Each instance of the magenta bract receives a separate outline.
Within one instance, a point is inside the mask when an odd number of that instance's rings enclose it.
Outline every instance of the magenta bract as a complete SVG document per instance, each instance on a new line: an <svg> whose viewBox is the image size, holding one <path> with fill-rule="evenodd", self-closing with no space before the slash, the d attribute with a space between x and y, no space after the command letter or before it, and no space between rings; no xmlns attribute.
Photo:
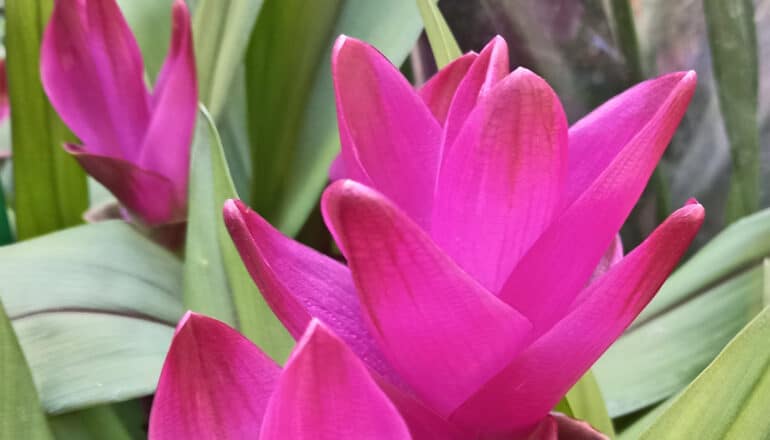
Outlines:
<svg viewBox="0 0 770 440"><path fill-rule="evenodd" d="M173 7L173 26L170 50L152 93L145 86L145 73L138 45L115 0L56 0L51 19L45 32L42 49L41 74L44 88L52 104L64 121L81 141L83 145L67 145L65 149L75 156L86 171L108 188L132 214L146 224L152 226L183 221L186 216L187 188L190 146L197 108L197 87L189 11L183 0L175 0Z"/></svg>

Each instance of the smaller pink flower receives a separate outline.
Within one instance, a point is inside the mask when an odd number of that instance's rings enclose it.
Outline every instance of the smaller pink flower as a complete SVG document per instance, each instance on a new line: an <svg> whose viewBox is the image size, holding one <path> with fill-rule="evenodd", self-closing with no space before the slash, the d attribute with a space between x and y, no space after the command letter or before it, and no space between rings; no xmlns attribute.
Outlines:
<svg viewBox="0 0 770 440"><path fill-rule="evenodd" d="M186 218L188 174L190 147L197 109L197 87L189 11L183 0L175 0L173 6L173 27L170 50L153 91L148 90L145 83L145 72L139 48L115 0L56 0L51 19L45 32L42 48L41 75L44 88L52 104L67 125L82 140L82 145L65 145L66 149L76 158L87 172L111 191L131 214L150 226L181 222Z"/></svg>

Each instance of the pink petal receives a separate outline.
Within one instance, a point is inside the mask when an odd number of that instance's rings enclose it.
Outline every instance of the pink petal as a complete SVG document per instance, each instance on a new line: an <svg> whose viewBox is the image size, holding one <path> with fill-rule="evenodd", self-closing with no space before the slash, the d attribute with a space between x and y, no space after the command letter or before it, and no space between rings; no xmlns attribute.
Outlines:
<svg viewBox="0 0 770 440"><path fill-rule="evenodd" d="M365 366L342 341L317 320L313 320L287 362L274 394L268 405L259 438L263 440L296 440L411 439L408 428L396 409L370 376Z"/></svg>
<svg viewBox="0 0 770 440"><path fill-rule="evenodd" d="M393 200L414 219L424 226L429 222L437 169L441 128L426 105L396 68L381 54L368 44L342 35L337 41L333 49L332 68L343 157L348 177L378 189Z"/></svg>
<svg viewBox="0 0 770 440"><path fill-rule="evenodd" d="M348 178L346 167L341 153L339 153L332 162L329 169L329 179L332 181Z"/></svg>
<svg viewBox="0 0 770 440"><path fill-rule="evenodd" d="M179 199L174 185L166 177L145 169L140 168L128 161L117 158L88 153L85 149L74 145L65 145L65 149L74 156L85 170L98 181L112 192L129 211L147 225L152 226L183 221L186 217L185 199Z"/></svg>
<svg viewBox="0 0 770 440"><path fill-rule="evenodd" d="M359 301L348 269L342 264L284 236L239 200L228 200L224 207L225 223L246 267L273 311L295 339L300 337L313 317L320 319L345 341L353 351L376 371L395 383L399 382L397 376L388 365L369 332L363 318Z"/></svg>
<svg viewBox="0 0 770 440"><path fill-rule="evenodd" d="M325 220L348 260L369 327L391 364L415 391L417 395L440 415L445 416L510 361L520 350L529 330L529 322L517 312L500 301L461 270L431 240L420 227L382 195L354 181L344 180L333 183L326 191L321 202Z"/></svg>
<svg viewBox="0 0 770 440"><path fill-rule="evenodd" d="M0 123L4 122L8 118L10 114L10 105L8 91L8 87L6 67L6 60L2 59L0 62Z"/></svg>
<svg viewBox="0 0 770 440"><path fill-rule="evenodd" d="M659 106L655 114L622 149L594 181L544 233L519 262L501 290L500 297L530 319L535 327L534 336L541 335L561 318L578 293L588 282L592 273L636 202L686 110L695 88L696 75L692 72L682 77L678 85Z"/></svg>
<svg viewBox="0 0 770 440"><path fill-rule="evenodd" d="M499 83L481 99L467 120L455 143L444 158L440 172L434 208L431 234L438 244L463 268L490 291L497 292L510 274L515 264L552 221L559 207L567 169L567 121L558 97L543 79L526 69L519 68Z"/></svg>
<svg viewBox="0 0 770 440"><path fill-rule="evenodd" d="M614 265L621 261L624 255L623 244L620 234L617 234L595 268L591 276L590 282L592 282L600 277L608 271Z"/></svg>
<svg viewBox="0 0 770 440"><path fill-rule="evenodd" d="M574 124L569 131L569 169L567 193L565 201L566 206L571 203L597 179L613 160L646 126L660 124L659 112L670 97L683 94L683 90L693 86L695 78L686 72L676 72L643 82L614 97ZM678 120L674 114L669 118Z"/></svg>
<svg viewBox="0 0 770 440"><path fill-rule="evenodd" d="M149 423L149 440L201 439L222 440L230 439L257 438L270 397L278 382L280 367L249 341L227 325L214 319L188 312L180 322L165 361L154 400Z"/></svg>
<svg viewBox="0 0 770 440"><path fill-rule="evenodd" d="M502 431L532 424L544 416L630 324L652 298L685 252L703 222L704 212L702 205L692 202L674 213L644 242L602 277L588 287L583 300L572 307L568 314L518 356L516 360L463 405L451 418L463 425L480 426Z"/></svg>
<svg viewBox="0 0 770 440"><path fill-rule="evenodd" d="M478 56L478 54L470 52L453 61L442 69L435 75L419 90L419 94L431 111L438 122L443 125L446 121L450 105L457 89L461 82L465 77L469 69Z"/></svg>
<svg viewBox="0 0 770 440"><path fill-rule="evenodd" d="M502 37L496 36L484 48L473 63L459 86L452 100L446 119L443 136L441 141L442 157L446 156L465 122L481 96L483 96L493 88L496 84L510 72L507 44Z"/></svg>
<svg viewBox="0 0 770 440"><path fill-rule="evenodd" d="M189 10L183 0L175 0L173 7L173 29L170 50L160 74L158 83L152 97L153 113L151 122L142 143L139 163L145 168L166 176L173 182L180 198L186 201L190 151L190 147L198 108L198 97L195 62Z"/></svg>
<svg viewBox="0 0 770 440"><path fill-rule="evenodd" d="M57 0L44 36L41 53L41 75L44 87L54 107L66 123L93 153L131 160L137 157L144 132L149 122L149 101L144 82L144 71L138 46L117 5L114 0Z"/></svg>

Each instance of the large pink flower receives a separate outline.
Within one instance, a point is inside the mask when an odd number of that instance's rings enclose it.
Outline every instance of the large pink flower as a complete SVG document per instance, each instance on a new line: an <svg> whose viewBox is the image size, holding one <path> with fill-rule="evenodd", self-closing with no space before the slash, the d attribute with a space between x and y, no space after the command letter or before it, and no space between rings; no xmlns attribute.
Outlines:
<svg viewBox="0 0 770 440"><path fill-rule="evenodd" d="M76 157L85 170L109 189L132 214L151 226L183 221L186 216L188 171L190 146L197 108L197 87L189 11L183 0L175 0L173 6L173 28L170 50L152 93L145 86L145 72L138 46L115 0L56 0L51 19L45 32L42 49L41 74L44 88L53 106L65 122L80 139L83 145L66 145L67 150Z"/></svg>
<svg viewBox="0 0 770 440"><path fill-rule="evenodd" d="M408 415L417 409L432 414L431 425L462 433L459 438L518 438L554 422L547 417L551 409L644 308L677 263L702 223L704 211L694 200L672 214L644 243L592 281L594 271L640 195L688 105L697 81L693 72L670 74L635 86L568 128L559 100L544 80L524 68L509 73L505 42L497 37L479 54L468 54L448 66L417 92L372 46L342 36L335 45L332 62L343 151L331 170L339 180L327 189L322 200L323 216L348 262L347 266L288 239L237 200L225 204L225 221L248 269L276 314L296 338L314 316L332 328L380 377L412 429L416 424ZM395 390L413 400L407 406L393 396Z"/></svg>
<svg viewBox="0 0 770 440"><path fill-rule="evenodd" d="M343 440L374 439L410 439L406 423L372 378L363 363L325 326L317 321L312 321L283 369L245 338L222 322L189 312L179 323L162 371L150 418L149 440L209 439L213 440L242 439L315 439Z"/></svg>

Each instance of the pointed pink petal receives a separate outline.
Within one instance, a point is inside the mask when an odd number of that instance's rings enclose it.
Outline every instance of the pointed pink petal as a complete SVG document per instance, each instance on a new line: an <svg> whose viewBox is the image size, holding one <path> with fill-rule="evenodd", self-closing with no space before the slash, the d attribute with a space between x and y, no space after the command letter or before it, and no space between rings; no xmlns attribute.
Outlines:
<svg viewBox="0 0 770 440"><path fill-rule="evenodd" d="M395 383L401 383L385 360L369 332L363 318L359 301L348 269L342 264L284 236L239 200L228 200L224 207L224 219L231 237L246 267L273 311L295 339L300 337L313 317L320 319L347 343L353 351L376 371Z"/></svg>
<svg viewBox="0 0 770 440"><path fill-rule="evenodd" d="M441 157L445 157L471 112L480 98L493 88L497 83L510 72L507 44L502 37L498 36L490 41L481 52L471 66L458 88L452 100L446 119L443 136L441 142Z"/></svg>
<svg viewBox="0 0 770 440"><path fill-rule="evenodd" d="M658 108L655 114L622 149L594 181L544 233L519 262L501 290L500 297L530 319L535 327L535 336L547 331L565 312L578 293L588 282L592 273L636 202L686 110L695 88L696 75L692 72L683 76L678 85Z"/></svg>
<svg viewBox="0 0 770 440"><path fill-rule="evenodd" d="M623 259L624 253L622 240L620 234L617 234L613 240L591 275L590 283L597 279L607 272L611 267Z"/></svg>
<svg viewBox="0 0 770 440"><path fill-rule="evenodd" d="M347 346L319 321L314 319L287 362L276 389L268 405L259 438L263 440L308 440L411 439L408 428L396 409L372 378L364 365Z"/></svg>
<svg viewBox="0 0 770 440"><path fill-rule="evenodd" d="M205 439L217 440L251 438L257 438L270 397L278 382L280 368L248 340L225 324L214 319L189 312L180 322L163 366L150 417L148 438L152 440Z"/></svg>
<svg viewBox="0 0 770 440"><path fill-rule="evenodd" d="M687 72L676 72L643 82L614 97L574 124L569 131L569 170L567 192L565 204L570 204L598 178L627 144L641 131L651 124L661 124L654 120L669 98L682 93L682 87L687 88L689 82L694 82L694 77L689 78ZM674 115L670 115L671 119L679 119Z"/></svg>
<svg viewBox="0 0 770 440"><path fill-rule="evenodd" d="M445 416L511 360L520 350L529 330L529 322L517 312L504 304L455 265L414 222L382 195L354 181L344 180L335 182L325 192L322 201L322 210L327 224L348 260L369 327L392 365L423 400L440 415Z"/></svg>
<svg viewBox="0 0 770 440"><path fill-rule="evenodd" d="M156 226L161 224L181 222L186 218L186 211L184 199L180 200L173 184L166 177L145 169L140 168L128 161L117 158L88 153L85 149L74 145L66 145L65 150L74 155L84 170L111 191L130 212L140 218L142 222L149 226Z"/></svg>
<svg viewBox="0 0 770 440"><path fill-rule="evenodd" d="M469 69L478 56L478 54L470 52L453 61L442 69L435 75L419 90L419 94L431 111L438 122L442 125L446 122L449 108L458 86L465 77Z"/></svg>
<svg viewBox="0 0 770 440"><path fill-rule="evenodd" d="M144 82L144 71L138 46L115 1L57 0L43 39L41 59L41 75L44 87L54 107L71 129L94 153L132 160L138 156L140 145L149 120L149 101Z"/></svg>
<svg viewBox="0 0 770 440"><path fill-rule="evenodd" d="M693 202L676 211L639 246L602 277L588 287L582 301L574 305L568 314L518 356L516 360L466 402L451 418L463 425L485 427L495 430L504 430L531 424L542 418L630 324L652 298L685 252L703 222L704 212L702 205Z"/></svg>
<svg viewBox="0 0 770 440"><path fill-rule="evenodd" d="M7 75L6 66L6 60L2 59L0 62L0 123L4 122L8 118L10 114L10 105L8 91Z"/></svg>
<svg viewBox="0 0 770 440"><path fill-rule="evenodd" d="M567 168L567 121L558 97L543 79L526 69L519 68L500 82L479 102L467 120L453 147L444 158L439 177L433 215L431 236L463 268L490 291L497 292L521 256L551 223L559 207Z"/></svg>
<svg viewBox="0 0 770 440"><path fill-rule="evenodd" d="M180 198L186 201L190 151L191 143L198 105L198 96L195 63L189 10L183 0L175 0L173 7L173 29L170 50L161 72L159 81L153 94L153 113L150 125L142 143L139 163L145 168L166 176L173 182Z"/></svg>
<svg viewBox="0 0 770 440"><path fill-rule="evenodd" d="M378 189L393 200L414 219L424 226L429 221L438 163L439 145L441 137L441 128L425 104L398 70L381 54L368 44L342 35L337 41L333 49L332 66L342 151L348 177Z"/></svg>
<svg viewBox="0 0 770 440"><path fill-rule="evenodd" d="M329 180L332 181L348 178L345 164L341 153L339 153L332 162L329 169Z"/></svg>

